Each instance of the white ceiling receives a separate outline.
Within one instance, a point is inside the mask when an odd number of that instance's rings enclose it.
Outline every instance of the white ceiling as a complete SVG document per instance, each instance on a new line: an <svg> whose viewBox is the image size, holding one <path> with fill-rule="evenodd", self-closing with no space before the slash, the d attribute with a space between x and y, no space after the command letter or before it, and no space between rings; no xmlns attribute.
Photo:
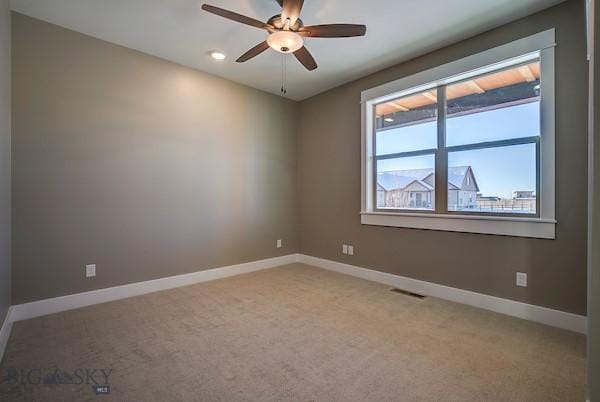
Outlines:
<svg viewBox="0 0 600 402"><path fill-rule="evenodd" d="M306 0L301 17L306 25L329 23L354 23L367 25L367 36L360 38L332 39L307 39L306 44L320 66L317 70L308 73L292 56L288 56L288 98L301 100L362 76L479 33L559 3L564 0ZM15 11L102 39L166 59L269 92L278 94L281 86L281 55L271 50L244 64L235 63L235 58L265 39L266 33L261 30L229 21L201 10L202 0L13 0L11 6ZM264 21L281 11L275 0L205 0L210 4L250 16ZM213 49L224 51L229 56L224 62L216 62L207 55Z"/></svg>

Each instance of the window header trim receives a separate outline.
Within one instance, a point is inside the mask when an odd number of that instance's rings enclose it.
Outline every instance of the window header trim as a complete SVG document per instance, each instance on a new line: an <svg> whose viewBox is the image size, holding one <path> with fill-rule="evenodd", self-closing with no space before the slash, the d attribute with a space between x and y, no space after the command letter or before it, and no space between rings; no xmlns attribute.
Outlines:
<svg viewBox="0 0 600 402"><path fill-rule="evenodd" d="M454 61L366 90L361 92L361 103L367 102L380 103L394 98L432 89L437 86L460 81L483 73L487 70L492 71L539 58L541 52L545 49L555 47L555 29L553 28L542 32Z"/></svg>

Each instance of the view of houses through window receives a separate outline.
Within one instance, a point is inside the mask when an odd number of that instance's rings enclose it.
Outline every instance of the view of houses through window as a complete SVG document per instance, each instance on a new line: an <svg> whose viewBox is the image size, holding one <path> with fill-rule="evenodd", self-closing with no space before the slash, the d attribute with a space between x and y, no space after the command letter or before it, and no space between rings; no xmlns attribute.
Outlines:
<svg viewBox="0 0 600 402"><path fill-rule="evenodd" d="M426 210L441 212L467 212L491 214L537 214L540 130L540 64L538 60L501 70L474 76L468 79L395 99L376 106L375 155L376 203L377 209ZM436 175L447 175L447 203L436 208ZM436 167L436 158L443 158L447 163ZM439 103L443 105L440 113Z"/></svg>

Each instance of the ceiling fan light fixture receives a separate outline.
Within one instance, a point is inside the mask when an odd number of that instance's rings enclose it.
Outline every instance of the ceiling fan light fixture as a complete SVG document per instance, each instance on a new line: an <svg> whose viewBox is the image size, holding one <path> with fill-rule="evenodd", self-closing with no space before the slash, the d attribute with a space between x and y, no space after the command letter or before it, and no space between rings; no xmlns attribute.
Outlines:
<svg viewBox="0 0 600 402"><path fill-rule="evenodd" d="M277 31L270 34L267 40L268 45L275 50L281 53L292 53L298 50L304 46L304 41L302 37L298 34L294 32L290 31Z"/></svg>
<svg viewBox="0 0 600 402"><path fill-rule="evenodd" d="M319 38L345 38L362 36L366 35L366 26L355 24L325 24L306 26L299 17L305 0L277 0L282 9L281 14L274 15L266 22L218 7L207 4L202 5L202 10L229 20L269 32L268 39L251 48L235 61L242 64L261 54L270 48L284 54L293 53L295 57L309 72L319 68L310 51L304 45L304 37Z"/></svg>

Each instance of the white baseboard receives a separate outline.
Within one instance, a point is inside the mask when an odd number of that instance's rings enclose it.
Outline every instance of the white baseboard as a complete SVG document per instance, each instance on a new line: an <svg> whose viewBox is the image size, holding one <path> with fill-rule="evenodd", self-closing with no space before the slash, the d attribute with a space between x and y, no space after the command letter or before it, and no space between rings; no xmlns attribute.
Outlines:
<svg viewBox="0 0 600 402"><path fill-rule="evenodd" d="M11 323L32 318L88 306L117 300L150 293L238 275L298 262L299 257L296 253L284 256L235 265L153 280L97 290L48 299L12 306Z"/></svg>
<svg viewBox="0 0 600 402"><path fill-rule="evenodd" d="M341 273L384 284L416 293L439 298L488 310L540 323L585 334L587 330L587 318L583 316L519 302L450 287L391 274L306 255L299 255L299 262L306 264Z"/></svg>
<svg viewBox="0 0 600 402"><path fill-rule="evenodd" d="M13 322L19 321L78 308L175 288L299 262L399 288L413 292L456 302L577 332L586 333L587 319L583 316L505 299L395 275L301 254L292 254L279 257L159 279L114 287L11 306L4 323L0 330L0 361L9 337Z"/></svg>
<svg viewBox="0 0 600 402"><path fill-rule="evenodd" d="M12 327L13 322L12 317L13 307L9 307L6 316L2 325L0 328L0 362L1 364L8 341Z"/></svg>

